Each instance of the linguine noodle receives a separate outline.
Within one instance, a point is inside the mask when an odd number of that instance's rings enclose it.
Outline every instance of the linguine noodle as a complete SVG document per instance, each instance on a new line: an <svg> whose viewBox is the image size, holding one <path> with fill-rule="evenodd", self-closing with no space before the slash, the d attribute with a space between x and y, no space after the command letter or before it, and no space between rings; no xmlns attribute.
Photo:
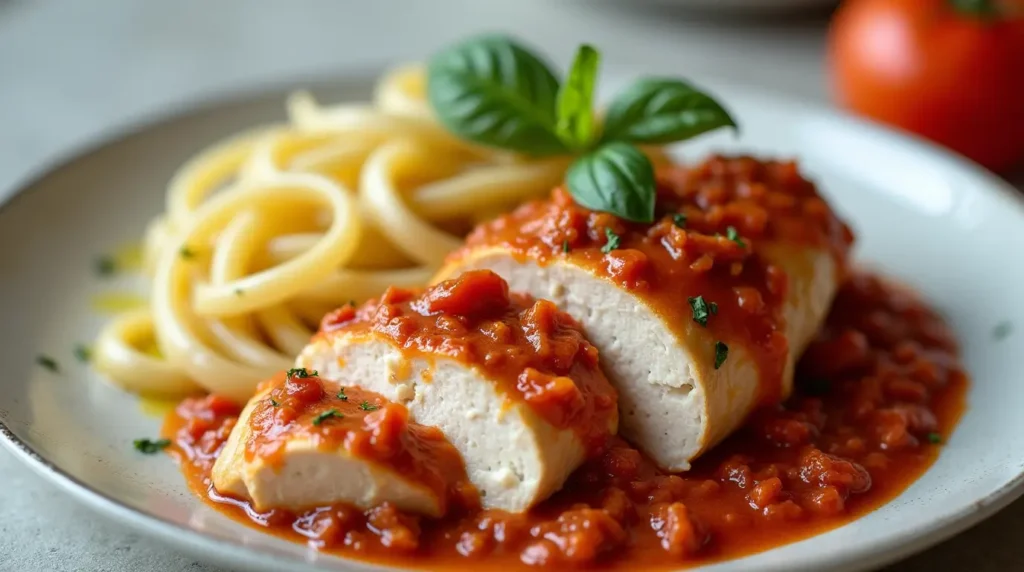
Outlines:
<svg viewBox="0 0 1024 572"><path fill-rule="evenodd" d="M258 382L291 365L294 356L307 343L324 312L350 301L361 302L391 286L424 285L469 228L561 183L571 157L529 158L464 142L447 131L434 118L424 95L425 79L421 67L407 66L385 75L376 88L373 103L320 106L309 93L296 92L287 99L288 123L258 127L231 137L203 151L183 165L168 184L165 212L149 225L144 240L144 267L152 282L149 309L116 317L101 331L94 355L97 368L126 390L169 397L203 391L219 393L240 401L250 398ZM648 149L656 163L663 158L659 149ZM141 349L155 339L159 353Z"/></svg>

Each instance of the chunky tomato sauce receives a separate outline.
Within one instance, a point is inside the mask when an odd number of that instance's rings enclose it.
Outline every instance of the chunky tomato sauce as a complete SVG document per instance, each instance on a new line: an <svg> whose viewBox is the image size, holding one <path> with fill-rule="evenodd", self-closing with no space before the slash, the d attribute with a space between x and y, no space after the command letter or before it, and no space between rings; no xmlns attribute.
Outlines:
<svg viewBox="0 0 1024 572"><path fill-rule="evenodd" d="M421 291L389 288L378 301L371 301L359 308L347 305L324 317L319 335L368 335L385 338L403 349L406 356L449 357L477 368L507 396L526 403L554 427L576 430L588 451L598 450L617 425L617 394L600 369L597 349L583 337L579 324L551 302L509 292L507 283L494 272L481 270L469 272Z"/></svg>
<svg viewBox="0 0 1024 572"><path fill-rule="evenodd" d="M454 261L479 248L496 247L517 257L543 263L562 258L610 278L642 299L681 336L692 324L691 300L699 296L714 310L704 326L718 342L745 347L760 372L760 403L772 404L784 395L783 379L789 348L784 329L783 307L788 292L787 273L763 253L762 245L787 244L830 253L842 273L853 236L818 194L814 184L801 176L795 162L760 161L749 157L713 157L696 166L673 166L659 171L654 224L633 223L607 213L597 212L579 206L565 189L556 189L550 200L534 201L479 227L467 237L465 248L450 255ZM708 344L708 361L714 362L716 347Z"/></svg>
<svg viewBox="0 0 1024 572"><path fill-rule="evenodd" d="M236 421L237 407L215 396L185 403L168 420L164 434L173 440L192 490L231 517L344 556L408 567L461 570L479 569L481 561L494 568L592 566L620 570L662 570L706 563L768 549L840 526L892 499L923 473L934 460L962 412L967 384L952 335L939 317L910 294L867 275L855 275L841 288L830 316L800 363L795 394L784 403L759 409L739 431L697 461L690 472L674 475L661 472L623 440L612 439L598 456L576 471L560 492L525 515L465 510L438 521L405 514L386 504L364 512L345 506L319 507L298 515L284 511L257 512L243 503L215 503L208 494L210 464Z"/></svg>
<svg viewBox="0 0 1024 572"><path fill-rule="evenodd" d="M248 420L250 430L244 451L245 459L250 462L258 458L278 467L283 462L288 442L309 441L315 447L326 452L344 450L348 454L371 462L433 491L443 512L452 501L461 506L475 506L477 493L468 482L460 454L437 428L410 423L407 409L402 405L386 401L382 396L356 387L343 388L337 383L321 379L315 372L298 369L275 377L261 389Z"/></svg>

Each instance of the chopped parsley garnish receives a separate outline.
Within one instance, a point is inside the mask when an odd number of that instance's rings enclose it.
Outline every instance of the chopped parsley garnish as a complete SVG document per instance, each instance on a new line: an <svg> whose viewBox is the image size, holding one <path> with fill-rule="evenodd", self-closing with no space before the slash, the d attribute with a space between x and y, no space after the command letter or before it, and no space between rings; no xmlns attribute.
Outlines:
<svg viewBox="0 0 1024 572"><path fill-rule="evenodd" d="M345 388L343 387L341 388L340 388L337 394L337 398L343 401L348 401L348 397L345 393Z"/></svg>
<svg viewBox="0 0 1024 572"><path fill-rule="evenodd" d="M241 288L237 288L234 290L234 294L239 297L243 296L244 294L244 290Z"/></svg>
<svg viewBox="0 0 1024 572"><path fill-rule="evenodd" d="M270 397L269 400L272 406L274 407L278 407L280 406L280 402L279 402L275 399L272 397Z"/></svg>
<svg viewBox="0 0 1024 572"><path fill-rule="evenodd" d="M733 241L742 248L745 248L746 246L745 242L740 238L736 229L732 226L728 226L726 232L726 238Z"/></svg>
<svg viewBox="0 0 1024 572"><path fill-rule="evenodd" d="M992 333L993 338L998 341L1007 338L1012 332L1012 325L1009 321L1005 321L998 324L993 328Z"/></svg>
<svg viewBox="0 0 1024 572"><path fill-rule="evenodd" d="M729 349L727 345L720 341L715 341L715 354L714 369L719 369L726 360L728 356Z"/></svg>
<svg viewBox="0 0 1024 572"><path fill-rule="evenodd" d="M611 252L613 250L619 248L621 241L620 237L613 231L607 227L603 230L607 239L605 245L601 247L601 252L606 254Z"/></svg>
<svg viewBox="0 0 1024 572"><path fill-rule="evenodd" d="M89 362L92 356L92 352L91 348L85 345L79 344L74 349L74 354L77 360L81 362Z"/></svg>
<svg viewBox="0 0 1024 572"><path fill-rule="evenodd" d="M94 270L97 275L105 277L114 275L117 271L117 265L115 259L109 256L101 256L96 259L94 263Z"/></svg>
<svg viewBox="0 0 1024 572"><path fill-rule="evenodd" d="M352 306L354 309L357 305L357 304L355 300L349 300L348 303L348 305Z"/></svg>
<svg viewBox="0 0 1024 572"><path fill-rule="evenodd" d="M942 437L939 433L935 432L929 432L926 437L929 443L934 444L941 444L943 441Z"/></svg>
<svg viewBox="0 0 1024 572"><path fill-rule="evenodd" d="M812 378L803 383L801 386L803 393L809 396L820 396L827 395L831 390L831 384L830 380L823 378Z"/></svg>
<svg viewBox="0 0 1024 572"><path fill-rule="evenodd" d="M325 421L331 418L343 418L344 416L335 409L331 409L321 413L314 418L312 422L314 426L319 426Z"/></svg>
<svg viewBox="0 0 1024 572"><path fill-rule="evenodd" d="M180 257L187 260L192 259L196 256L196 252L187 246L182 246L179 251Z"/></svg>
<svg viewBox="0 0 1024 572"><path fill-rule="evenodd" d="M570 248L569 241L567 240L563 240L562 245L562 252L564 253L568 253L570 252Z"/></svg>
<svg viewBox="0 0 1024 572"><path fill-rule="evenodd" d="M672 216L673 223L676 227L681 228L686 228L687 217L684 213L677 213Z"/></svg>
<svg viewBox="0 0 1024 572"><path fill-rule="evenodd" d="M133 440L133 445L136 450L144 454L151 455L159 452L168 447L172 442L168 439L163 439L153 440L146 438Z"/></svg>
<svg viewBox="0 0 1024 572"><path fill-rule="evenodd" d="M294 368L287 371L287 377L304 378L318 376L318 372L315 370L311 372L307 371L306 368Z"/></svg>
<svg viewBox="0 0 1024 572"><path fill-rule="evenodd" d="M718 309L717 303L707 303L702 296L688 297L688 301L691 307L693 317L693 321L706 328L709 316L717 313Z"/></svg>
<svg viewBox="0 0 1024 572"><path fill-rule="evenodd" d="M362 401L364 402L360 403L360 408L365 411L374 411L378 409L379 409L379 407L375 405L373 405L366 401Z"/></svg>
<svg viewBox="0 0 1024 572"><path fill-rule="evenodd" d="M58 362L54 359L46 355L39 355L36 359L36 363L41 366L55 373L59 372L60 368Z"/></svg>

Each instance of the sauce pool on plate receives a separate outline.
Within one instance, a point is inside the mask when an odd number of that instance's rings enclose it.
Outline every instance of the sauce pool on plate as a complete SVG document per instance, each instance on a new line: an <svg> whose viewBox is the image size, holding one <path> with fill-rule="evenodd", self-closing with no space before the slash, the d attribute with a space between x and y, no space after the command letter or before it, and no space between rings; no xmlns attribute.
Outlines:
<svg viewBox="0 0 1024 572"><path fill-rule="evenodd" d="M210 468L239 415L239 406L218 396L187 400L167 419L164 431L193 491L230 518L341 556L408 567L474 570L481 563L509 569L595 565L614 570L665 570L733 558L799 540L851 521L898 495L930 466L963 410L968 381L960 365L956 343L941 319L912 295L869 275L857 274L841 288L828 320L801 360L794 394L785 404L758 409L740 430L694 463L691 472L664 474L622 439L611 439L601 454L576 471L560 492L524 515L466 509L437 520L405 514L386 504L363 512L346 506L313 507L300 513L278 510L260 512L241 502L210 493Z"/></svg>

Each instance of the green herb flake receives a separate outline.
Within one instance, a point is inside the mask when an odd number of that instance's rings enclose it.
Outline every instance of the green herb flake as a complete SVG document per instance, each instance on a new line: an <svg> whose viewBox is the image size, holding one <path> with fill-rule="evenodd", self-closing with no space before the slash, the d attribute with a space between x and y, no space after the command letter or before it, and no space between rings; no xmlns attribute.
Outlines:
<svg viewBox="0 0 1024 572"><path fill-rule="evenodd" d="M91 361L92 356L92 352L91 348L82 344L78 344L74 349L74 355L77 360L84 363Z"/></svg>
<svg viewBox="0 0 1024 572"><path fill-rule="evenodd" d="M830 380L823 378L812 378L802 383L800 387L805 395L815 397L823 396L829 394L832 388L832 385Z"/></svg>
<svg viewBox="0 0 1024 572"><path fill-rule="evenodd" d="M926 436L929 443L937 445L942 443L944 441L940 433L934 432L929 432Z"/></svg>
<svg viewBox="0 0 1024 572"><path fill-rule="evenodd" d="M337 398L343 401L348 401L348 397L345 393L345 388L343 387L341 388L340 388L337 394Z"/></svg>
<svg viewBox="0 0 1024 572"><path fill-rule="evenodd" d="M993 328L992 332L992 336L996 341L1000 341L1007 338L1012 332L1013 328L1011 322L1005 321L998 324Z"/></svg>
<svg viewBox="0 0 1024 572"><path fill-rule="evenodd" d="M565 253L569 253L571 249L570 245L568 240L563 240L562 245L562 252Z"/></svg>
<svg viewBox="0 0 1024 572"><path fill-rule="evenodd" d="M60 369L59 365L57 361L51 357L46 355L39 355L36 359L36 363L40 366L50 371L55 373L59 373Z"/></svg>
<svg viewBox="0 0 1024 572"><path fill-rule="evenodd" d="M97 258L94 262L94 271L98 276L105 277L111 276L117 273L117 265L116 261L113 257L104 255Z"/></svg>
<svg viewBox="0 0 1024 572"><path fill-rule="evenodd" d="M726 233L726 238L733 241L742 248L746 248L746 243L740 238L736 229L732 226L728 226Z"/></svg>
<svg viewBox="0 0 1024 572"><path fill-rule="evenodd" d="M360 408L365 411L374 411L378 409L379 409L379 407L375 405L373 405L366 401L362 401L364 402L360 403Z"/></svg>
<svg viewBox="0 0 1024 572"><path fill-rule="evenodd" d="M322 423L331 418L336 418L340 419L345 417L335 409L331 409L317 415L313 420L312 423L315 426L320 426Z"/></svg>
<svg viewBox="0 0 1024 572"><path fill-rule="evenodd" d="M272 406L274 407L278 407L280 406L280 402L279 402L275 399L272 397L270 397L269 400Z"/></svg>
<svg viewBox="0 0 1024 572"><path fill-rule="evenodd" d="M170 446L171 442L169 439L163 439L153 440L146 438L133 440L134 449L146 455L152 455L160 452Z"/></svg>
<svg viewBox="0 0 1024 572"><path fill-rule="evenodd" d="M683 213L677 213L672 216L673 223L676 227L681 228L686 228L687 216Z"/></svg>
<svg viewBox="0 0 1024 572"><path fill-rule="evenodd" d="M717 370L724 364L728 356L729 349L727 345L720 341L715 341L715 354L714 369Z"/></svg>
<svg viewBox="0 0 1024 572"><path fill-rule="evenodd" d="M703 296L698 296L694 297L689 297L688 301L692 311L693 321L706 328L710 315L717 312L717 304L713 303L709 304L704 300Z"/></svg>
<svg viewBox="0 0 1024 572"><path fill-rule="evenodd" d="M348 305L353 307L354 309L357 305L357 304L355 300L349 300L348 303Z"/></svg>
<svg viewBox="0 0 1024 572"><path fill-rule="evenodd" d="M242 288L235 288L234 291L235 296L239 297L243 296L245 292Z"/></svg>
<svg viewBox="0 0 1024 572"><path fill-rule="evenodd" d="M179 251L179 254L182 259L189 260L195 258L196 252L186 245L181 247Z"/></svg>
<svg viewBox="0 0 1024 572"><path fill-rule="evenodd" d="M606 254L620 247L621 239L614 231L607 227L604 230L606 238L606 243L601 247L601 252Z"/></svg>
<svg viewBox="0 0 1024 572"><path fill-rule="evenodd" d="M982 21L989 21L1003 16L1011 8L1008 6L1002 7L998 1L994 0L950 0L951 7L957 12L963 15L975 18Z"/></svg>
<svg viewBox="0 0 1024 572"><path fill-rule="evenodd" d="M718 314L718 304L715 302L710 302L709 305L710 312L713 316Z"/></svg>
<svg viewBox="0 0 1024 572"><path fill-rule="evenodd" d="M311 372L304 368L294 368L287 371L287 376L297 378L306 378L318 376L318 371L314 370Z"/></svg>

